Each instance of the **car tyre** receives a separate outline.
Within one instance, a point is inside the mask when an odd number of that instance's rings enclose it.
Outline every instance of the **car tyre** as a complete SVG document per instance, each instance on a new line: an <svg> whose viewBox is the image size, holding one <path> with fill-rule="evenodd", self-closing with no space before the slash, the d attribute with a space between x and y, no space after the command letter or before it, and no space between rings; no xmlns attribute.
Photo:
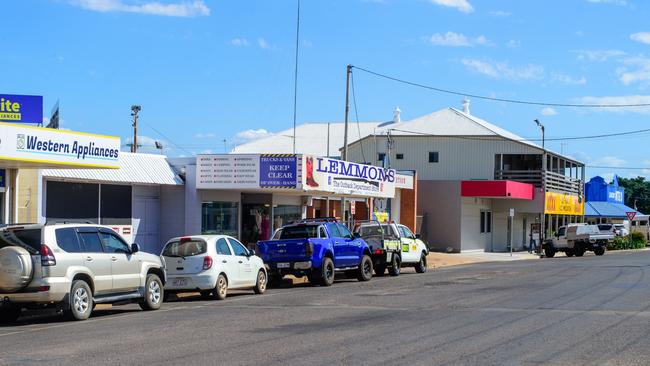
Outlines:
<svg viewBox="0 0 650 366"><path fill-rule="evenodd" d="M0 324L11 324L17 321L21 314L22 308L14 306L9 306L5 307L0 307Z"/></svg>
<svg viewBox="0 0 650 366"><path fill-rule="evenodd" d="M161 306L164 300L164 290L162 282L159 277L155 274L148 274L146 278L145 285L145 292L144 297L139 303L140 309L147 311L160 309Z"/></svg>
<svg viewBox="0 0 650 366"><path fill-rule="evenodd" d="M368 281L372 278L373 270L373 266L371 258L367 255L364 255L359 265L357 279L360 281Z"/></svg>
<svg viewBox="0 0 650 366"><path fill-rule="evenodd" d="M605 247L601 247L603 246L594 249L594 254L598 256L600 256L604 255L606 250Z"/></svg>
<svg viewBox="0 0 650 366"><path fill-rule="evenodd" d="M267 287L274 288L280 288L283 282L283 276L277 275L268 275L267 273ZM311 276L310 278L310 283L311 281Z"/></svg>
<svg viewBox="0 0 650 366"><path fill-rule="evenodd" d="M415 266L415 271L418 273L425 273L427 270L427 258L425 253L422 253L420 259L420 260Z"/></svg>
<svg viewBox="0 0 650 366"><path fill-rule="evenodd" d="M544 248L544 252L545 256L549 258L553 258L555 256L556 252L555 248L546 246L548 247L546 247Z"/></svg>
<svg viewBox="0 0 650 366"><path fill-rule="evenodd" d="M89 285L84 280L74 280L72 284L69 296L69 309L67 309L65 313L66 317L72 320L85 320L89 318L92 312L94 305L93 295Z"/></svg>
<svg viewBox="0 0 650 366"><path fill-rule="evenodd" d="M565 255L568 257L573 257L575 253L573 249L568 249L568 247L565 251Z"/></svg>
<svg viewBox="0 0 650 366"><path fill-rule="evenodd" d="M223 300L225 299L227 295L228 283L227 279L224 274L219 274L216 283L214 290L212 291L212 295L214 299L219 300Z"/></svg>
<svg viewBox="0 0 650 366"><path fill-rule="evenodd" d="M582 257L584 255L585 251L585 249L583 248L575 248L575 253L574 253L576 257Z"/></svg>
<svg viewBox="0 0 650 366"><path fill-rule="evenodd" d="M335 275L335 268L332 259L328 257L324 257L321 268L320 279L320 284L324 286L330 286L334 283Z"/></svg>
<svg viewBox="0 0 650 366"><path fill-rule="evenodd" d="M392 276L399 276L401 271L401 258L398 254L393 254L392 256L391 265L388 270L389 275Z"/></svg>
<svg viewBox="0 0 650 366"><path fill-rule="evenodd" d="M386 266L385 264L381 264L381 265L374 266L374 270L375 276L376 276L380 277L385 275Z"/></svg>
<svg viewBox="0 0 650 366"><path fill-rule="evenodd" d="M254 292L257 294L262 294L266 291L267 285L267 275L265 271L261 269L260 269L257 276L256 284L254 288Z"/></svg>

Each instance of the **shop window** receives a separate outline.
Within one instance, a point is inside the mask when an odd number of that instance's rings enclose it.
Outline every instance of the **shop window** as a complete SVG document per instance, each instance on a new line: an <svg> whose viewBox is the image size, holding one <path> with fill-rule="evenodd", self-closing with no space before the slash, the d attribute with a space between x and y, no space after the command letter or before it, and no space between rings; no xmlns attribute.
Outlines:
<svg viewBox="0 0 650 366"><path fill-rule="evenodd" d="M100 193L101 197L100 214L101 224L106 225L131 225L132 209L132 187L129 185L112 185L102 184Z"/></svg>
<svg viewBox="0 0 650 366"><path fill-rule="evenodd" d="M302 215L302 211L301 206L295 205L278 205L273 208L273 217L274 215L273 228L276 229L280 228L283 226L299 220L301 219Z"/></svg>
<svg viewBox="0 0 650 366"><path fill-rule="evenodd" d="M439 153L437 152L429 152L429 156L428 159L429 163L438 163L439 161Z"/></svg>
<svg viewBox="0 0 650 366"><path fill-rule="evenodd" d="M203 234L220 234L234 236L238 235L238 202L204 202L202 205L202 226L201 230Z"/></svg>
<svg viewBox="0 0 650 366"><path fill-rule="evenodd" d="M481 211L480 214L480 233L491 233L492 221L492 212L490 211Z"/></svg>
<svg viewBox="0 0 650 366"><path fill-rule="evenodd" d="M48 221L61 221L84 222L98 223L99 209L99 185L97 184L48 181L46 184L46 203L45 216Z"/></svg>
<svg viewBox="0 0 650 366"><path fill-rule="evenodd" d="M396 154L396 159L399 160L403 160L404 158L404 154L400 153Z"/></svg>
<svg viewBox="0 0 650 366"><path fill-rule="evenodd" d="M378 153L378 158L376 159L380 162L383 162L385 159L385 155L387 154L383 153Z"/></svg>

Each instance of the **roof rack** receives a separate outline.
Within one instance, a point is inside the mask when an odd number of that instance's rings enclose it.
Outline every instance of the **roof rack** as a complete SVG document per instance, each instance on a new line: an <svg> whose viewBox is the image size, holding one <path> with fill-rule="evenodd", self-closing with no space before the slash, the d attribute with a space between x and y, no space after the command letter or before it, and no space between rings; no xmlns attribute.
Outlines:
<svg viewBox="0 0 650 366"><path fill-rule="evenodd" d="M338 222L339 220L335 217L324 217L320 218L314 218L302 219L295 222L297 223L302 223L321 222Z"/></svg>

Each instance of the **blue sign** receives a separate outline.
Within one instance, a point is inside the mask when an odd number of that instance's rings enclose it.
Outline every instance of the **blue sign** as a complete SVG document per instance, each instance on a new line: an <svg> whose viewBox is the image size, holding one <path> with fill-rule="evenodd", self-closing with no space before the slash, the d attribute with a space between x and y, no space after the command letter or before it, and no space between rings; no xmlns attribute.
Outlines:
<svg viewBox="0 0 650 366"><path fill-rule="evenodd" d="M5 94L0 94L0 122L20 123L41 124L43 123L43 97L41 96L15 95Z"/></svg>
<svg viewBox="0 0 650 366"><path fill-rule="evenodd" d="M586 201L591 202L610 202L624 204L624 189L620 187L619 188L617 175L614 178L612 184L608 184L602 177L596 176L585 184L585 189Z"/></svg>
<svg viewBox="0 0 650 366"><path fill-rule="evenodd" d="M287 154L264 154L260 156L260 187L277 188L296 188L297 184L297 160L295 155Z"/></svg>
<svg viewBox="0 0 650 366"><path fill-rule="evenodd" d="M4 169L0 169L0 188L5 188L6 186L5 179L6 181L6 170Z"/></svg>

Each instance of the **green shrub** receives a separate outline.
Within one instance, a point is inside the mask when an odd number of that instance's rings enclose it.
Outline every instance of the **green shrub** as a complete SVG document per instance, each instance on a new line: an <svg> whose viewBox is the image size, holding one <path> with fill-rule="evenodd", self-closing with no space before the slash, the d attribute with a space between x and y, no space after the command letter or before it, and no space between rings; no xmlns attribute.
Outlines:
<svg viewBox="0 0 650 366"><path fill-rule="evenodd" d="M647 244L645 237L642 233L635 232L625 237L615 237L614 240L608 243L607 248L609 250L639 249L645 248Z"/></svg>

